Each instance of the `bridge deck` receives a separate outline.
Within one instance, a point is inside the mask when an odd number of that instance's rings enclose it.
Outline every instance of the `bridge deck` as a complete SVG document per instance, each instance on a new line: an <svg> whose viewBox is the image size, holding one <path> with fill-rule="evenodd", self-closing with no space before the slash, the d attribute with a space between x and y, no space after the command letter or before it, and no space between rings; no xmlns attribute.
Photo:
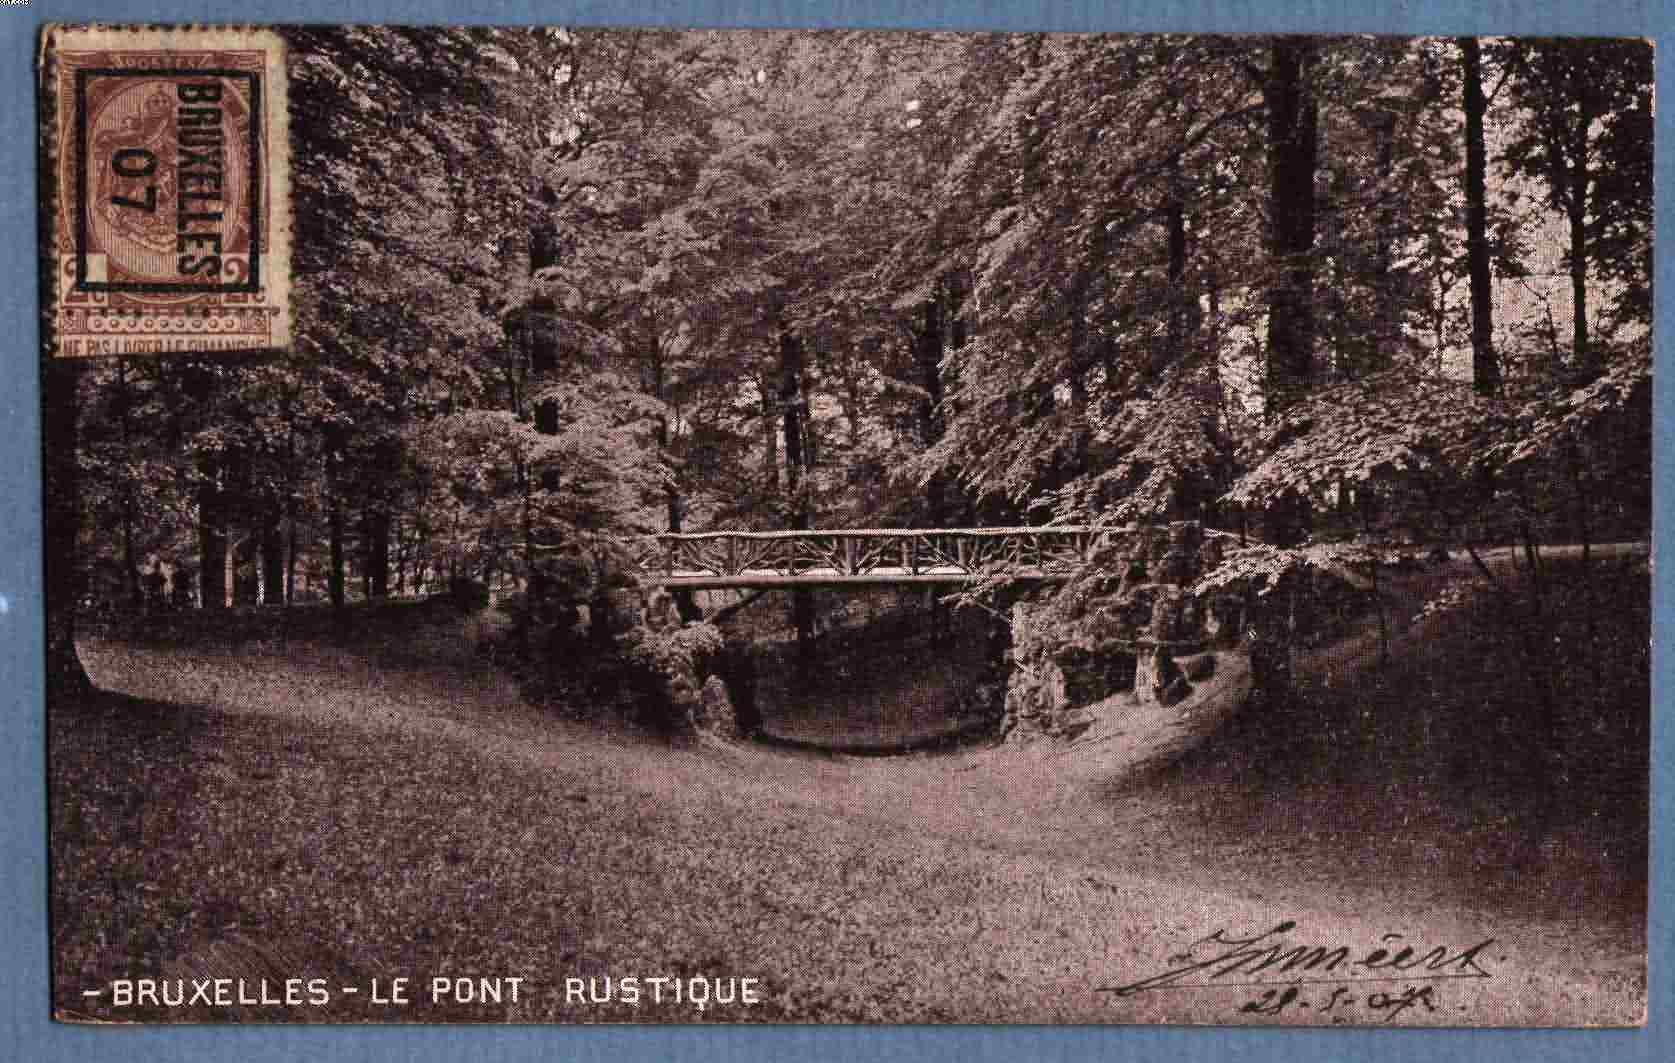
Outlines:
<svg viewBox="0 0 1675 1063"><path fill-rule="evenodd" d="M1131 546L1141 534L1158 535L1158 529L1062 526L946 529L852 529L761 532L732 531L666 534L635 539L628 544L641 582L676 589L739 589L807 586L971 583L996 578L1036 582L1065 580L1075 575L1098 553L1114 546Z"/></svg>
<svg viewBox="0 0 1675 1063"><path fill-rule="evenodd" d="M913 571L898 566L875 568L863 573L847 573L834 568L809 568L790 574L768 570L721 574L699 571L651 572L641 575L642 582L671 589L756 589L799 586L932 584L937 585L972 583L991 578L994 574L973 573L949 566ZM1006 579L1039 582L1060 581L1069 578L1070 573L1028 567L999 573Z"/></svg>

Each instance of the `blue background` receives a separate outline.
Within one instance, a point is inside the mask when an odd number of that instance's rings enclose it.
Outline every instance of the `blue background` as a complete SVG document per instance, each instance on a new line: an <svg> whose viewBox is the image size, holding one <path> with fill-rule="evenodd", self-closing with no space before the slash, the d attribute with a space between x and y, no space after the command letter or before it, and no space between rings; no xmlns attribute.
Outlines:
<svg viewBox="0 0 1675 1063"><path fill-rule="evenodd" d="M514 22L744 26L832 26L1021 30L1309 31L1449 34L1568 34L1657 36L1669 17L1669 3L1593 3L1418 0L1135 0L1128 2L1025 0L705 0L584 2L528 0L254 0L248 3L81 0L34 0L29 7L0 7L0 269L0 324L13 339L0 353L0 686L5 706L0 762L0 909L0 1060L418 1060L561 1059L604 1060L957 1059L965 1061L1028 1059L1323 1060L1488 1059L1646 1061L1675 1059L1669 896L1675 870L1667 840L1675 801L1670 719L1671 658L1662 636L1654 650L1653 803L1650 1014L1647 1029L1636 1031L1447 1031L1112 1027L262 1027L78 1028L49 1022L40 548L40 436L36 330L35 121L33 63L39 26L48 21L173 22ZM1662 371L1671 334L1670 239L1657 241L1657 407L1675 402L1675 381ZM1667 416L1656 418L1657 555L1669 540L1671 429ZM1658 233L1671 233L1671 123L1666 102L1657 121ZM1659 565L1653 580L1658 632L1675 622L1671 572ZM1662 48L1657 58L1657 93L1666 101L1675 68Z"/></svg>

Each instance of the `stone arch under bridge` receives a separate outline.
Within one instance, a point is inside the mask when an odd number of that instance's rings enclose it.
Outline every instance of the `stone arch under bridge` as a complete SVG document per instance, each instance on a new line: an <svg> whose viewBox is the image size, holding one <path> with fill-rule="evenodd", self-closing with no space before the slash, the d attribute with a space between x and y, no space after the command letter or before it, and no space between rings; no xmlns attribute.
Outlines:
<svg viewBox="0 0 1675 1063"><path fill-rule="evenodd" d="M730 531L661 534L628 541L635 575L643 587L662 590L835 588L922 584L952 586L988 583L1019 590L1073 579L1095 565L1109 575L1076 639L1058 644L1044 636L1037 611L1026 600L1010 603L1010 677L1006 714L1012 721L1051 719L1077 700L1106 695L1128 682L1140 703L1175 704L1216 672L1217 655L1238 652L1242 601L1236 594L1196 595L1189 589L1202 573L1219 564L1226 546L1238 538L1191 521L1118 527L1077 526L946 529L845 529L764 532Z"/></svg>

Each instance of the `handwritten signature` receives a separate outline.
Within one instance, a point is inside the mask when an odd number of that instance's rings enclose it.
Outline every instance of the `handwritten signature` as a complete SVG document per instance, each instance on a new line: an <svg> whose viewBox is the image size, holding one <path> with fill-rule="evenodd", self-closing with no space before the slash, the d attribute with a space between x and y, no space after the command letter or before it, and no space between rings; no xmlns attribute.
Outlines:
<svg viewBox="0 0 1675 1063"><path fill-rule="evenodd" d="M1254 990L1238 1012L1257 1015L1279 1015L1294 1007L1327 1014L1359 1004L1381 1013L1386 1022L1415 1007L1436 1011L1436 983L1457 979L1487 979L1493 977L1485 954L1497 940L1490 937L1464 948L1442 943L1425 949L1406 943L1404 934L1382 934L1378 946L1360 952L1345 943L1301 943L1289 935L1298 925L1288 919L1267 930L1241 937L1221 928L1189 945L1183 952L1168 958L1169 968L1129 984L1098 987L1096 991L1122 998L1159 990L1242 988ZM1356 987L1366 983L1403 985L1400 989L1357 994ZM1326 987L1316 992L1303 990L1308 986Z"/></svg>

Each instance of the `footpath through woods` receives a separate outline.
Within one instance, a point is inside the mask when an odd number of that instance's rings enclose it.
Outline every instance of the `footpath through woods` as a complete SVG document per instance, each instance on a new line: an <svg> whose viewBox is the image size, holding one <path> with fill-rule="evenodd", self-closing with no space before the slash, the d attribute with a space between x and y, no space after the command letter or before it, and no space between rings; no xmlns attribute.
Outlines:
<svg viewBox="0 0 1675 1063"><path fill-rule="evenodd" d="M172 707L193 747L174 769L191 776L188 821L146 839L189 870L204 858L234 876L241 861L258 868L263 889L237 899L234 921L269 932L335 893L363 890L376 915L344 902L324 940L356 951L343 962L377 970L435 963L423 934L451 933L449 954L499 966L523 961L532 976L653 974L671 962L757 975L774 989L770 1005L721 1017L773 1020L1260 1021L1431 1023L1637 1021L1644 1003L1644 884L1575 837L1555 841L1544 869L1513 874L1482 843L1500 824L1465 825L1407 793L1380 798L1356 782L1278 779L1237 754L1248 735L1235 726L1174 765L1125 775L1106 741L881 759L837 758L738 745L661 743L563 720L525 704L505 677L449 653L443 633L364 653L316 646L162 649L90 641L83 650L98 685ZM1490 978L1439 982L1431 1000L1399 1011L1249 1013L1240 989L1155 991L1121 999L1095 990L1165 971L1170 958L1209 933L1252 934L1288 919L1298 923L1290 941L1371 951L1387 933L1424 948L1494 939ZM106 734L110 760L124 757L116 714L55 718L55 771L106 772L86 747ZM693 1013L614 1007L566 1011L555 995L512 1019L694 1019ZM322 869L358 846L369 847L353 874ZM442 856L403 849L448 843ZM283 824L252 835L262 816ZM1397 639L1425 638L1421 623Z"/></svg>

